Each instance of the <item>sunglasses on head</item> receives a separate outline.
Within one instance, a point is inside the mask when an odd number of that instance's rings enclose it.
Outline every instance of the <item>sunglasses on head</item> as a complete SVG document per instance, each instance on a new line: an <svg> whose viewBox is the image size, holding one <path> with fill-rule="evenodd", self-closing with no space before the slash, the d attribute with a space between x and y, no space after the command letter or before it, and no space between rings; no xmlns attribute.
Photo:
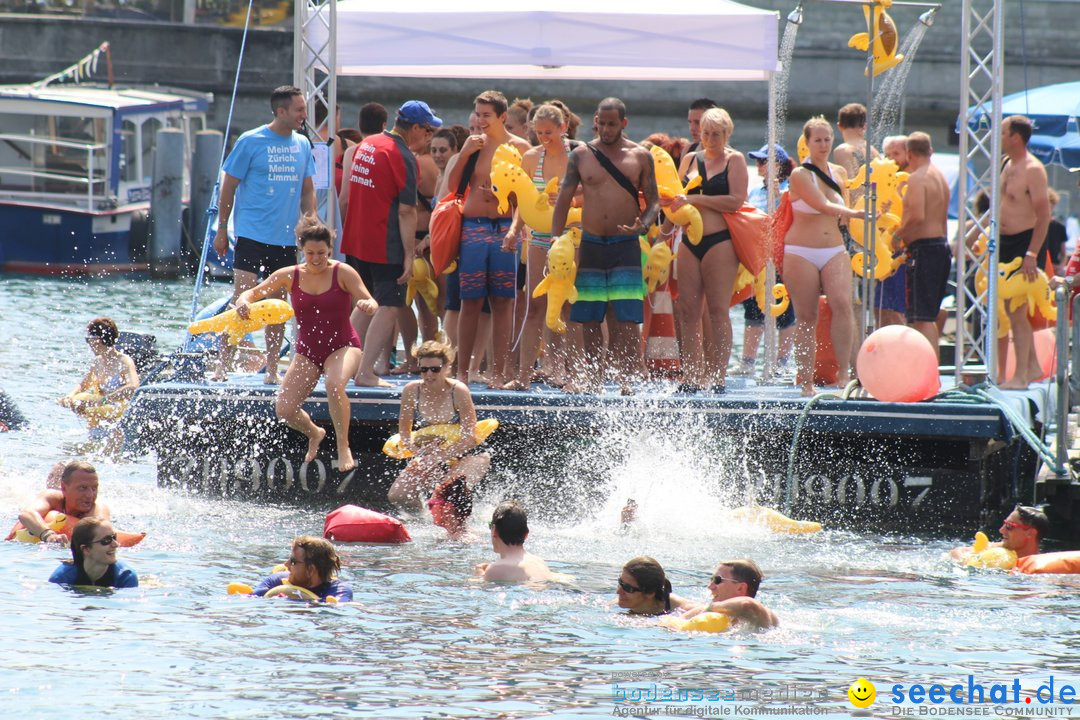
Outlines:
<svg viewBox="0 0 1080 720"><path fill-rule="evenodd" d="M117 541L117 534L111 534L97 540L92 541L91 544L98 544L102 546L108 546L112 544Z"/></svg>
<svg viewBox="0 0 1080 720"><path fill-rule="evenodd" d="M434 366L425 366L421 365L419 368L419 372L422 374L430 372L433 373L438 373L443 369L444 365Z"/></svg>
<svg viewBox="0 0 1080 720"><path fill-rule="evenodd" d="M642 588L633 586L621 580L621 578L617 580L617 582L620 589L627 593L635 593L642 592Z"/></svg>

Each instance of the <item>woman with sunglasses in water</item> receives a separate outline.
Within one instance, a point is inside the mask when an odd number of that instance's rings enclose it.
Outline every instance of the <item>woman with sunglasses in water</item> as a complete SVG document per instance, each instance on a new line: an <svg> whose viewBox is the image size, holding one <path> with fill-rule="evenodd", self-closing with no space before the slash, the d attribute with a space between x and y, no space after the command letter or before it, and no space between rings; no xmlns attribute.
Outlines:
<svg viewBox="0 0 1080 720"><path fill-rule="evenodd" d="M116 551L118 547L117 535L109 521L94 516L80 520L73 531L70 544L73 560L62 563L49 578L50 582L67 585L124 588L138 587L138 578L135 572L116 559Z"/></svg>
<svg viewBox="0 0 1080 720"><path fill-rule="evenodd" d="M407 384L402 390L399 430L402 443L414 456L387 492L389 501L404 509L418 511L422 509L422 500L437 484L442 485L462 477L470 488L480 481L490 466L490 455L486 452L470 453L478 444L474 437L477 421L475 409L468 386L452 377L451 367L454 356L451 346L438 341L426 341L414 353L419 365L420 379ZM438 436L416 437L415 432L426 427L443 424L460 426L460 439L447 446Z"/></svg>
<svg viewBox="0 0 1080 720"><path fill-rule="evenodd" d="M662 615L692 606L689 602L678 596L672 594L672 587L661 565L653 558L646 556L639 556L626 563L617 582L617 605L635 615Z"/></svg>

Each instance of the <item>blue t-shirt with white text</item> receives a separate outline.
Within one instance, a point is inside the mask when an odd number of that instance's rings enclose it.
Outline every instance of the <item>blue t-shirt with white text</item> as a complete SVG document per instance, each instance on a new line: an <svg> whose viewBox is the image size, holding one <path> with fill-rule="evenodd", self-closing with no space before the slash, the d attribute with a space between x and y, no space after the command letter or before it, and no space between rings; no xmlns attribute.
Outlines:
<svg viewBox="0 0 1080 720"><path fill-rule="evenodd" d="M314 175L315 169L310 140L296 132L284 137L265 125L242 134L225 162L224 172L240 181L234 202L233 217L235 235L273 246L293 246L296 242L294 231L299 215L304 180Z"/></svg>

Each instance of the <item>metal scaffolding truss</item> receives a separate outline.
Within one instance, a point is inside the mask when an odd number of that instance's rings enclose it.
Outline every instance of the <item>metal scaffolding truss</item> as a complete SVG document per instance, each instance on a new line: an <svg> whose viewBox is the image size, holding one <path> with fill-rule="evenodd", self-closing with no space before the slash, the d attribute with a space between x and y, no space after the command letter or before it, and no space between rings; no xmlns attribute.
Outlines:
<svg viewBox="0 0 1080 720"><path fill-rule="evenodd" d="M337 0L295 0L293 81L294 85L302 90L307 103L310 122L314 123L316 103L321 103L324 108L337 108L337 74L333 71L337 64L336 32L337 18ZM337 130L335 112L327 112L324 121L316 126L308 124L320 136L333 137ZM336 203L327 201L320 209L327 224L334 227ZM310 26L324 28L325 32L308 33ZM326 39L314 43L309 39L313 36Z"/></svg>
<svg viewBox="0 0 1080 720"><path fill-rule="evenodd" d="M960 250L957 254L957 284L956 381L960 383L965 372L985 370L991 381L996 377L997 355L996 330L998 326L998 272L989 272L983 292L978 290L984 263L993 268L997 268L1000 200L1002 99L1004 66L1003 45L1004 0L963 0L962 17L962 84L960 102L959 150L961 159L959 177ZM979 235L986 238L985 247L969 248L963 240L968 223L977 225ZM970 201L979 191L991 198L989 213L980 216ZM974 174L973 188L969 193L968 187L972 170ZM977 108L990 107L990 113L976 113ZM982 122L973 123L973 116L982 117Z"/></svg>

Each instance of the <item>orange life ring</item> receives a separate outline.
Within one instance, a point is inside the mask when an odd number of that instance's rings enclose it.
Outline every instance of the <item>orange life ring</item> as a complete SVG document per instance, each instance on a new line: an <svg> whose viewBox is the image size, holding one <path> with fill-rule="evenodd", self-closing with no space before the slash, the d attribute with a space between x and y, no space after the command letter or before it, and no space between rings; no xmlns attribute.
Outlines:
<svg viewBox="0 0 1080 720"><path fill-rule="evenodd" d="M116 531L118 545L122 547L131 547L142 541L147 533L132 533ZM65 536L70 541L75 527L80 519L73 516L68 515L63 525L54 531ZM5 539L10 541L16 539L16 534L25 529L22 523L17 521L9 534ZM50 511L43 519L51 526L57 515L62 514L57 511Z"/></svg>
<svg viewBox="0 0 1080 720"><path fill-rule="evenodd" d="M1031 555L1018 559L1015 570L1025 574L1080 574L1080 551L1063 551L1065 552L1042 553Z"/></svg>
<svg viewBox="0 0 1080 720"><path fill-rule="evenodd" d="M411 541L410 535L402 522L396 518L354 505L345 505L327 514L324 525L324 537L335 541L397 544Z"/></svg>

